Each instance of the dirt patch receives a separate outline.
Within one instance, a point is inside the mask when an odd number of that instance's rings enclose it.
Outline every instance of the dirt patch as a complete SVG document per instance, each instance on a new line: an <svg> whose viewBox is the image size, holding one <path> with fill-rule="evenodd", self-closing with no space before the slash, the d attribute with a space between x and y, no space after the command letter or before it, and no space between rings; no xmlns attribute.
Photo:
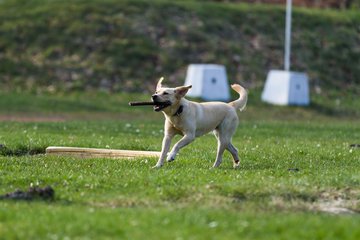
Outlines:
<svg viewBox="0 0 360 240"><path fill-rule="evenodd" d="M345 190L343 192L335 191L323 192L312 194L311 197L307 197L305 198L300 195L289 194L291 197L281 195L271 196L270 206L274 207L280 210L304 211L321 212L333 214L359 214L360 212L359 207L360 199L358 198L359 194L358 190L343 189Z"/></svg>
<svg viewBox="0 0 360 240"><path fill-rule="evenodd" d="M37 187L30 187L27 191L17 190L13 192L4 194L0 196L0 201L1 199L20 200L28 200L26 201L35 200L53 200L54 198L55 192L53 188L49 186L43 188Z"/></svg>
<svg viewBox="0 0 360 240"><path fill-rule="evenodd" d="M346 201L343 199L336 199L338 200L326 201L321 201L315 204L317 205L314 206L314 210L335 214L355 214L356 212L350 209L345 207L346 206L348 205L347 201Z"/></svg>
<svg viewBox="0 0 360 240"><path fill-rule="evenodd" d="M4 144L0 144L0 156L18 156L33 155L44 154L45 152L45 148L43 147L35 147L29 148L26 146L21 146L15 149L11 149L7 148Z"/></svg>
<svg viewBox="0 0 360 240"><path fill-rule="evenodd" d="M352 190L346 190L348 191L342 193L340 192L322 192L318 200L312 205L311 209L317 211L325 212L333 214L355 214L359 212L356 210L359 203L359 199L355 196L358 196L358 191Z"/></svg>

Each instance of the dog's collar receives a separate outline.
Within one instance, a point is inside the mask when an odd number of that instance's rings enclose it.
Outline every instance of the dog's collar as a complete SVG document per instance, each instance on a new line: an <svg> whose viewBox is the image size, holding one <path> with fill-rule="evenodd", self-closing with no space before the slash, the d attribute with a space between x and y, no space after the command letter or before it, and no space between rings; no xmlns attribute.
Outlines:
<svg viewBox="0 0 360 240"><path fill-rule="evenodd" d="M180 115L183 111L183 107L181 104L178 109L173 116L180 116Z"/></svg>

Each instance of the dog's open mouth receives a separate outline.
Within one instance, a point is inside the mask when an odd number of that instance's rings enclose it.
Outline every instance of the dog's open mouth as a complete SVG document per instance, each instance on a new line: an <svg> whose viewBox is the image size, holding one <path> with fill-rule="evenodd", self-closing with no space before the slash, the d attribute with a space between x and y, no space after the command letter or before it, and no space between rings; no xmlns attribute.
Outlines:
<svg viewBox="0 0 360 240"><path fill-rule="evenodd" d="M158 112L159 111L160 111L165 108L171 105L171 102L169 101L165 101L167 102L154 102L155 104L153 107L154 111Z"/></svg>

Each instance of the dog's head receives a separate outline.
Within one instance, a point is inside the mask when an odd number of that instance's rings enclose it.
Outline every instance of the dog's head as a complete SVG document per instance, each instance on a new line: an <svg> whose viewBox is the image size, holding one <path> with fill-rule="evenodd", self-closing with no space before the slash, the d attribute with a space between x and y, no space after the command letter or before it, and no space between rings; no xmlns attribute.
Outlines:
<svg viewBox="0 0 360 240"><path fill-rule="evenodd" d="M164 87L162 86L163 76L158 82L156 88L155 94L152 95L152 99L155 104L156 102L156 105L154 105L154 110L158 112L159 111L163 110L166 108L177 105L178 102L185 96L188 91L192 86L191 85L187 86L182 86L174 88L170 88Z"/></svg>

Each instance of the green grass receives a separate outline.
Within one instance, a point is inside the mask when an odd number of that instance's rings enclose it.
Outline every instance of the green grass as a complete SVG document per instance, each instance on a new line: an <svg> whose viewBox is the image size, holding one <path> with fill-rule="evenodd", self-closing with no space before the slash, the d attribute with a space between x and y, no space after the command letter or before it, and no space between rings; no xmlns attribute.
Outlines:
<svg viewBox="0 0 360 240"><path fill-rule="evenodd" d="M90 1L78 0L68 1L34 0L30 1L18 0L0 1L0 51L0 86L5 89L34 91L67 91L95 89L103 88L111 92L148 90L154 80L163 75L178 84L183 82L187 65L191 63L216 63L225 65L231 82L241 82L250 87L262 86L269 69L283 69L284 24L285 12L284 7L270 5L221 3L213 1L125 0L94 0ZM357 10L342 11L294 8L292 44L292 70L309 73L312 85L320 85L323 89L340 88L347 92L359 93L360 66L360 55L358 29L360 18Z"/></svg>
<svg viewBox="0 0 360 240"><path fill-rule="evenodd" d="M149 109L137 110L124 105L117 112L116 102L122 103L131 99L146 99L148 96L132 95L125 96L98 94L93 96L78 94L66 96L39 96L23 95L18 99L17 94L6 94L7 104L0 105L0 115L9 114L15 116L65 114L70 118L63 122L20 122L6 121L0 123L0 144L6 145L0 152L0 194L13 191L18 188L27 189L30 185L51 186L55 189L56 196L54 201L45 202L0 201L0 239L181 239L358 239L360 219L360 152L358 148L350 148L349 144L360 143L360 126L354 106L359 103L348 104L344 106L348 115L342 117L339 109L329 107L333 113L317 111L322 100L316 99L317 106L308 108L278 107L268 106L257 101L254 92L247 111L239 114L242 121L232 142L238 147L242 161L240 169L233 170L230 154L226 153L222 165L217 169L211 169L216 154L216 142L214 136L206 135L180 151L177 160L158 170L150 168L157 162L156 158L118 159L82 159L31 154L44 152L46 146L55 145L146 150L160 150L163 125L162 114L153 112ZM352 212L337 214L327 212L331 206ZM23 113L20 102L27 102L34 100L27 113ZM51 107L55 101L60 108ZM82 109L82 116L76 113ZM72 106L66 111L66 106Z"/></svg>
<svg viewBox="0 0 360 240"><path fill-rule="evenodd" d="M56 201L30 203L7 201L1 201L0 224L1 235L7 238L49 238L53 235L60 238L69 237L109 238L114 237L162 239L170 237L227 239L231 237L286 239L290 237L296 239L315 236L320 239L357 239L360 235L357 226L360 220L357 214L335 216L321 211L323 202L333 204L341 198L341 206L356 212L360 211L359 198L359 167L360 152L356 149L350 149L349 144L359 140L359 126L346 123L327 124L311 123L283 123L245 122L239 127L233 143L239 148L242 161L241 169L234 170L228 153L220 169L210 169L215 157L216 142L212 136L205 136L183 150L176 161L158 170L151 169L157 160L153 158L141 158L133 160L86 159L81 160L68 157L34 156L0 156L1 182L1 192L13 191L17 188L25 189L30 185L52 185L56 192ZM57 145L114 148L159 150L161 141L161 123L152 122L145 124L136 119L129 128L128 122L116 121L49 123L6 123L1 126L1 140L12 148L22 144L41 148L47 145ZM298 172L289 171L288 168L299 168Z"/></svg>
<svg viewBox="0 0 360 240"><path fill-rule="evenodd" d="M350 148L349 144L360 144L359 64L358 31L359 15L355 10L342 12L298 9L294 10L293 59L293 70L305 71L310 74L312 104L308 107L274 107L260 102L260 89L268 69L281 68L284 8L263 5L223 4L212 2L180 1L99 1L38 1L9 0L0 2L0 87L0 194L34 186L51 185L55 190L56 198L52 201L37 201L31 202L0 200L0 239L271 239L360 239L360 148ZM226 153L221 168L211 169L217 151L214 136L206 135L182 150L176 161L158 170L150 168L157 162L156 158L118 159L82 159L44 155L45 147L52 145L160 151L164 116L147 108L129 108L128 101L149 99L149 95L133 94L112 94L90 91L100 88L106 91L150 91L158 75L172 76L167 83L174 85L182 83L186 65L191 62L214 62L226 65L231 82L242 82L251 87L248 106L245 112L240 113L241 123L233 140L239 151L242 160L240 169L233 170L230 154ZM315 93L313 86L321 87L321 93ZM332 212L330 208L341 211L340 215ZM85 93L76 92L84 89L89 90Z"/></svg>

